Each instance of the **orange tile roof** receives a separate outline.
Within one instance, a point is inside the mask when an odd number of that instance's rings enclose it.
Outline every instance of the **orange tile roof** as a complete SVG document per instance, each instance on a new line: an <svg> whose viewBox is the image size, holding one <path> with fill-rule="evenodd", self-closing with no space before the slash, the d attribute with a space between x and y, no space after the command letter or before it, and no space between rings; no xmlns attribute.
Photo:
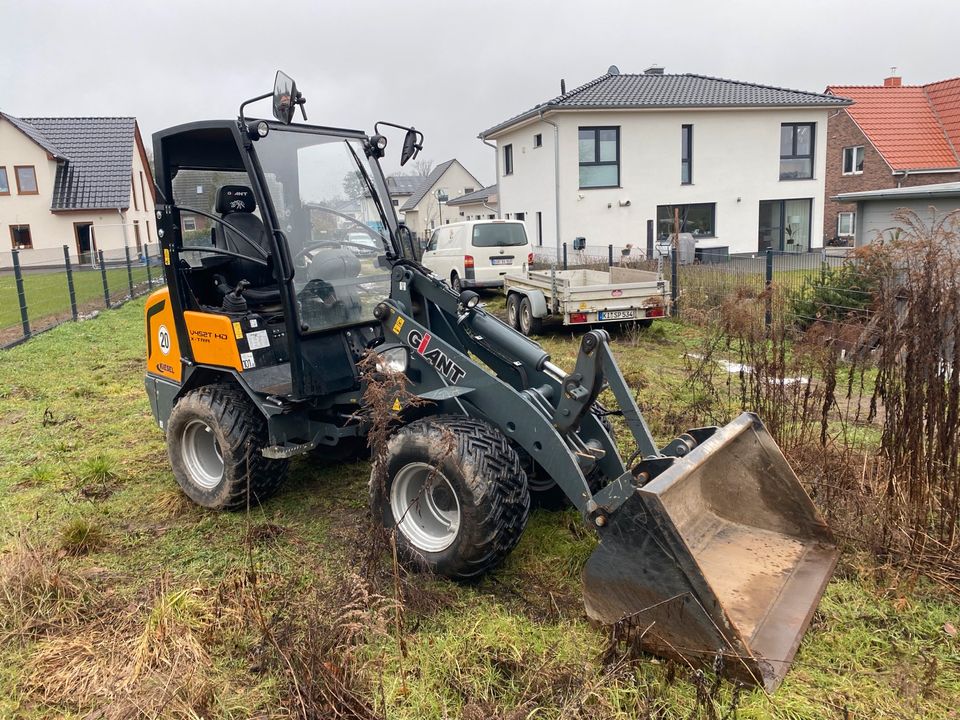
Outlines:
<svg viewBox="0 0 960 720"><path fill-rule="evenodd" d="M960 147L960 77L924 86L829 86L826 91L855 101L846 110L894 170L953 168L960 166L960 158L956 152Z"/></svg>

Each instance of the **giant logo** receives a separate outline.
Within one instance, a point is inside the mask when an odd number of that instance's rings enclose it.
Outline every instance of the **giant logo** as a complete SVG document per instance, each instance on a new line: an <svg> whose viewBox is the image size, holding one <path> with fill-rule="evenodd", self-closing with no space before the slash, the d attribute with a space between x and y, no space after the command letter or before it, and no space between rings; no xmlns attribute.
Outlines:
<svg viewBox="0 0 960 720"><path fill-rule="evenodd" d="M432 337L429 333L422 333L418 330L414 329L407 334L407 343L413 350L425 358L440 374L448 379L454 385L465 376L465 370L460 366L441 349L437 348L429 349Z"/></svg>

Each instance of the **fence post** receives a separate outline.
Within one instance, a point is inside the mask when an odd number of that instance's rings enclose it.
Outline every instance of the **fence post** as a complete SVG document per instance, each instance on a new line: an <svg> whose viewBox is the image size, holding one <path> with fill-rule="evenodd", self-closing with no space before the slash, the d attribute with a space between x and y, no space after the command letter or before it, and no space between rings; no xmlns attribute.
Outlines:
<svg viewBox="0 0 960 720"><path fill-rule="evenodd" d="M72 317L75 322L78 318L78 311L76 301L76 297L75 288L73 280L72 269L68 245L63 245L65 267Z"/></svg>
<svg viewBox="0 0 960 720"><path fill-rule="evenodd" d="M567 244L568 243L564 242L562 247L563 255L563 270L567 270L568 266L567 251Z"/></svg>
<svg viewBox="0 0 960 720"><path fill-rule="evenodd" d="M144 259L146 267L146 271L148 283L148 290L152 290L152 278L150 266L149 244L144 244Z"/></svg>
<svg viewBox="0 0 960 720"><path fill-rule="evenodd" d="M129 297L132 299L134 295L134 288L132 274L130 253L128 244L124 246L125 254L125 259L128 278Z"/></svg>
<svg viewBox="0 0 960 720"><path fill-rule="evenodd" d="M12 259L21 317L23 337L28 339L31 334L28 313L21 269L19 261L19 251L15 249L12 252Z"/></svg>
<svg viewBox="0 0 960 720"><path fill-rule="evenodd" d="M769 330L772 324L772 292L774 259L773 250L769 248L766 251L765 274L765 289L766 293L765 308L765 327Z"/></svg>
<svg viewBox="0 0 960 720"><path fill-rule="evenodd" d="M672 315L676 318L680 318L679 289L679 278L677 256L677 250L674 246L670 251L671 267L671 302L673 311Z"/></svg>
<svg viewBox="0 0 960 720"><path fill-rule="evenodd" d="M608 247L608 266L611 267L614 265L614 261L613 246L611 243Z"/></svg>
<svg viewBox="0 0 960 720"><path fill-rule="evenodd" d="M108 282L103 252L102 250L97 250L100 267L104 296L106 309L111 307L109 292Z"/></svg>

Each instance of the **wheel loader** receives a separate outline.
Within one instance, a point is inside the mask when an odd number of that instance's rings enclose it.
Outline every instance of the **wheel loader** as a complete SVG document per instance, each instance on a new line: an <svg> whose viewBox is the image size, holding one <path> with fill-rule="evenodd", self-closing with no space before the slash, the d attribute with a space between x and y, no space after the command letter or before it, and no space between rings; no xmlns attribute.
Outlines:
<svg viewBox="0 0 960 720"><path fill-rule="evenodd" d="M413 402L398 395L391 409L401 421L373 466L370 490L372 512L395 536L405 561L462 582L492 571L517 544L528 517L532 495L561 495L597 534L598 545L582 571L586 615L595 621L636 626L645 650L692 664L710 665L721 655L726 675L773 691L786 673L839 556L835 540L759 417L746 412L726 426L693 428L661 448L657 445L611 352L609 335L599 328L582 333L574 369L558 368L541 346L485 310L472 290L457 292L420 264L420 247L395 215L380 165L391 133L403 133L400 162L405 164L421 150L424 136L414 128L381 121L366 132L307 124L303 96L289 77L277 72L273 91L243 102L236 120L194 122L158 132L153 137L158 194L157 217L166 285L146 300L146 387L155 420L166 436L173 474L185 493L203 507L232 511L264 500L281 485L294 456L345 457L362 449L375 418L362 402L368 377L359 366L372 352L378 372L402 374ZM620 413L636 451L621 456L605 415ZM270 99L274 119L247 118L247 105ZM603 409L597 397L609 389L619 408Z"/></svg>

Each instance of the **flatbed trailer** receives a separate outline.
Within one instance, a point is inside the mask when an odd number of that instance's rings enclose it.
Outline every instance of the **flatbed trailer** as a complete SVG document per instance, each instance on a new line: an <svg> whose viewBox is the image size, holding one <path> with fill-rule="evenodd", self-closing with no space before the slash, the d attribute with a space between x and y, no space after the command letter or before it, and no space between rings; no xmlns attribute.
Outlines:
<svg viewBox="0 0 960 720"><path fill-rule="evenodd" d="M639 322L649 325L653 319L667 317L669 313L670 284L657 272L612 266L607 270L574 269L570 270L535 270L520 274L509 274L504 277L504 292L507 298L508 323L528 335L540 333L543 320L550 317L559 317L564 325L586 325L616 322Z"/></svg>

